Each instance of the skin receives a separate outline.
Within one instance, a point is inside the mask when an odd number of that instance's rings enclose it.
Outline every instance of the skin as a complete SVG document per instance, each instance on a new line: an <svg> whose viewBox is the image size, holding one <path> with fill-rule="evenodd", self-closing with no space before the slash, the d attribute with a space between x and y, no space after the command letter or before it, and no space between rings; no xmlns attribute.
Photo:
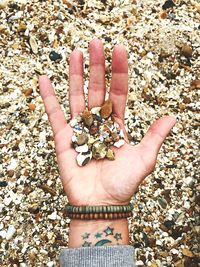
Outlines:
<svg viewBox="0 0 200 267"><path fill-rule="evenodd" d="M39 76L39 82L40 94L41 94L49 120L53 130L58 164L62 183L70 204L75 205L121 205L128 204L132 196L145 177L149 175L153 170L155 166L158 153L161 146L176 121L174 117L168 116L159 119L152 124L140 144L133 146L129 144L127 138L125 145L118 149L114 149L116 154L116 158L113 162L106 159L97 161L93 159L83 167L79 167L76 162L77 152L71 146L71 139L73 132L72 128L67 123L63 113L57 100L51 83L47 76ZM127 54L123 45L115 45L112 56L112 76L109 97L113 103L113 109L116 116L116 120L124 130L124 114L128 90L128 67ZM94 39L89 43L90 65L90 76L88 94L88 107L89 109L95 106L100 106L104 103L106 90L105 83L105 60L102 40ZM83 89L83 53L76 49L70 54L69 65L70 69L69 88L69 98L71 118L83 111L86 107Z"/></svg>

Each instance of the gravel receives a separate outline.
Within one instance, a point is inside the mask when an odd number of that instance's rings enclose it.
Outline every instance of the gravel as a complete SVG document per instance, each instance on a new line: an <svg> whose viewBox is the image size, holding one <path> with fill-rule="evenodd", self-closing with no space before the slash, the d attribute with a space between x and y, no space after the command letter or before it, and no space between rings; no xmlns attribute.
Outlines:
<svg viewBox="0 0 200 267"><path fill-rule="evenodd" d="M198 1L182 0L171 1L141 0L74 1L63 0L57 1L33 1L21 0L16 1L0 0L0 88L1 92L0 99L1 110L0 123L1 127L0 154L0 265L4 267L47 266L59 266L58 258L61 249L68 246L68 230L70 220L65 216L64 207L67 202L61 183L56 162L52 133L38 89L38 75L47 74L53 82L58 98L68 120L70 118L67 94L68 88L68 58L74 47L84 51L85 81L84 90L87 96L89 68L88 44L95 36L103 41L106 55L106 83L108 89L110 84L110 67L112 50L115 44L121 43L125 46L129 55L129 92L125 117L126 127L132 144L138 144L153 120L167 114L176 115L177 123L161 148L155 171L143 183L133 197L134 211L133 217L129 221L131 243L135 248L138 266L165 267L194 267L199 266L199 242L200 220L198 204L200 200L198 149L199 131L199 97L200 61L200 5Z"/></svg>

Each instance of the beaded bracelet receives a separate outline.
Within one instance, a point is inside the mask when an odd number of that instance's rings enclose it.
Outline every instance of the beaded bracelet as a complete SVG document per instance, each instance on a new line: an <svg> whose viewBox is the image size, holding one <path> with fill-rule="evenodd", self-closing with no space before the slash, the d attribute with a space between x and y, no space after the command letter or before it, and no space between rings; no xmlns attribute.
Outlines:
<svg viewBox="0 0 200 267"><path fill-rule="evenodd" d="M84 214L76 213L78 214L73 214L69 213L67 214L70 219L79 219L83 220L100 219L112 219L110 220L116 219L120 219L125 218L132 217L132 212L124 212L122 213L96 213Z"/></svg>
<svg viewBox="0 0 200 267"><path fill-rule="evenodd" d="M128 205L124 205L116 206L118 205L112 206L73 206L68 203L65 207L68 217L74 219L117 219L131 217L132 215L133 204L129 203Z"/></svg>

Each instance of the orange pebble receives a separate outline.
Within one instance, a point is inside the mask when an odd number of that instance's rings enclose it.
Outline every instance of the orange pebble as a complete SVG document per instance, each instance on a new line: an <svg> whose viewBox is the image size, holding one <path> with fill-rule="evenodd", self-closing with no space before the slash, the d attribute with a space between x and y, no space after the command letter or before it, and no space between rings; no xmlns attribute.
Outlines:
<svg viewBox="0 0 200 267"><path fill-rule="evenodd" d="M34 111L36 106L34 105L36 104L30 103L29 105L29 109L32 111Z"/></svg>

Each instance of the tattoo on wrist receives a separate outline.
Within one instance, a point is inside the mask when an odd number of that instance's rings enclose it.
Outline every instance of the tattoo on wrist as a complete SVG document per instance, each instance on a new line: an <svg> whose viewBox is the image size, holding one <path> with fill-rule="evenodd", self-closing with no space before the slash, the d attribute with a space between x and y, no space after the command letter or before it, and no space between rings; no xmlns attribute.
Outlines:
<svg viewBox="0 0 200 267"><path fill-rule="evenodd" d="M117 232L114 232L114 228L112 228L108 226L108 227L103 230L102 232L98 232L94 234L88 233L87 232L82 235L83 242L82 247L99 246L108 245L112 243L112 242L116 240L117 241L116 245L120 245L120 240L122 240L122 234ZM92 238L93 242L90 242ZM94 241L94 245L93 243Z"/></svg>

